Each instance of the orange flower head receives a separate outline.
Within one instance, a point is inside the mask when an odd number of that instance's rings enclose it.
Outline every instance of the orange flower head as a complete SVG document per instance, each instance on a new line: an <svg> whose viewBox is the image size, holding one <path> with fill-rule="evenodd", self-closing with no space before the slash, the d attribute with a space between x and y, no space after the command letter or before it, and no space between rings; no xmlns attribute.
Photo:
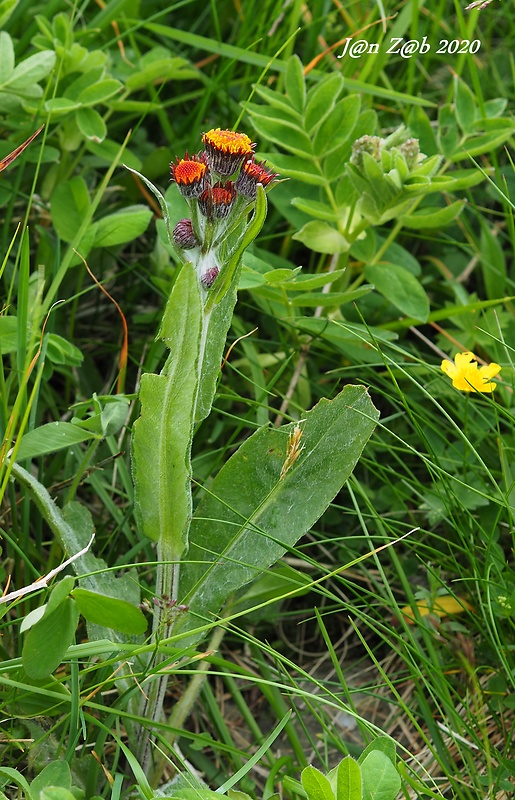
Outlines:
<svg viewBox="0 0 515 800"><path fill-rule="evenodd" d="M206 149L206 158L208 166L219 174L225 176L229 176L236 172L243 160L252 156L254 145L246 134L215 128L202 135L202 140Z"/></svg>
<svg viewBox="0 0 515 800"><path fill-rule="evenodd" d="M455 355L454 363L446 359L442 361L441 368L444 373L452 380L453 387L464 392L475 392L488 393L494 391L496 384L490 380L497 375L501 370L501 366L495 363L479 367L476 358L471 351L466 351Z"/></svg>
<svg viewBox="0 0 515 800"><path fill-rule="evenodd" d="M171 163L171 177L177 184L184 197L197 197L206 188L208 169L203 154L190 156L187 151L183 159L176 158L177 164Z"/></svg>
<svg viewBox="0 0 515 800"><path fill-rule="evenodd" d="M275 173L268 169L265 161L259 162L255 162L253 155L252 158L243 163L236 184L236 190L245 197L251 200L255 200L257 192L257 184L261 183L265 188L278 177L278 173Z"/></svg>
<svg viewBox="0 0 515 800"><path fill-rule="evenodd" d="M206 188L198 198L199 207L203 215L210 219L221 219L226 217L230 212L236 199L236 193L233 181L228 181L225 183L218 182L211 188Z"/></svg>

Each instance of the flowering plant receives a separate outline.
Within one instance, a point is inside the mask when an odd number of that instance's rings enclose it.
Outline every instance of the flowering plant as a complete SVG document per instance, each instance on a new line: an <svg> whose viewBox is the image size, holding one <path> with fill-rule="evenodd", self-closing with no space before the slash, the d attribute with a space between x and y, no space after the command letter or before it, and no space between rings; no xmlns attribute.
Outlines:
<svg viewBox="0 0 515 800"><path fill-rule="evenodd" d="M144 669L149 685L139 714L152 721L160 721L168 676L162 665L173 642L182 647L196 643L210 627L216 640L219 610L245 586L270 568L320 517L350 474L379 416L363 386L346 386L333 400L322 400L299 421L275 429L264 424L225 462L193 513L191 452L194 429L210 412L220 371L224 344L231 323L243 253L262 228L267 208L266 190L278 176L255 158L251 140L244 134L214 129L203 135L204 151L176 159L171 166L172 177L189 206L190 216L179 221L172 230L165 197L142 175L138 176L160 200L168 237L180 263L158 334L170 350L161 374L142 374L139 393L141 413L132 430L132 460L136 519L140 532L156 543L157 566L153 624L154 653ZM168 726L180 730L188 710L186 701L173 709ZM140 741L140 756L146 771L152 759L151 741L147 736Z"/></svg>

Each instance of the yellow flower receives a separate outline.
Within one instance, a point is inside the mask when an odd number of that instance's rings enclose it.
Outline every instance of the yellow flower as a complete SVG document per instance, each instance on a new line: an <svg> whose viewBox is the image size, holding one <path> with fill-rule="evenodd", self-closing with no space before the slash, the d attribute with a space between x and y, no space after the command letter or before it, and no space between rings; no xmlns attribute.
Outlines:
<svg viewBox="0 0 515 800"><path fill-rule="evenodd" d="M455 355L454 363L448 360L443 360L441 366L442 371L451 379L454 387L460 391L469 392L481 392L485 393L492 392L497 384L489 381L500 372L501 366L495 363L479 367L476 358L472 352L467 351Z"/></svg>

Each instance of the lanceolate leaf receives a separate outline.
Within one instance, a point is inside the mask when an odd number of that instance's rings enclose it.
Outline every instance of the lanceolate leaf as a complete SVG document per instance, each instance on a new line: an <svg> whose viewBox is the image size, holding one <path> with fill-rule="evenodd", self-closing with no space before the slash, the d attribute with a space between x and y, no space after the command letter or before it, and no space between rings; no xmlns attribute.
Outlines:
<svg viewBox="0 0 515 800"><path fill-rule="evenodd" d="M180 581L179 601L189 605L191 613L184 616L181 624L190 630L203 619L212 620L228 596L260 574L281 557L286 547L292 546L311 528L334 498L351 473L375 425L378 415L364 386L347 386L334 400L321 400L299 425L298 458L292 459L291 437L295 426L291 424L280 428L263 427L251 436L221 469L210 490L201 501L192 520L188 561L183 563ZM290 467L286 458L290 451Z"/></svg>
<svg viewBox="0 0 515 800"><path fill-rule="evenodd" d="M132 442L136 505L136 512L140 529L150 539L167 544L167 552L179 557L186 545L187 529L191 514L191 494L189 486L191 478L190 454L198 379L198 364L202 309L199 287L196 273L191 263L186 263L182 268L168 301L160 334L171 351L162 373L158 375L147 373L142 376L140 391L141 417L134 423Z"/></svg>

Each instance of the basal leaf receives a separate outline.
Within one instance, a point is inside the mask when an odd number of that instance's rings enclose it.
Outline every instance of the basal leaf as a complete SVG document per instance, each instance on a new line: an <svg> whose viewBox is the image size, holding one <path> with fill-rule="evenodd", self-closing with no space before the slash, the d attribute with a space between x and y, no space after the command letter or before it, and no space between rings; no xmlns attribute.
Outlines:
<svg viewBox="0 0 515 800"><path fill-rule="evenodd" d="M261 574L310 529L334 498L351 473L375 425L378 415L363 386L348 386L332 400L321 400L305 417L300 426L299 455L292 463L291 440L295 425L289 425L279 428L263 427L246 440L222 468L198 506L192 521L188 559L181 567L179 598L191 608L179 625L191 630L198 619L211 621L229 595Z"/></svg>

